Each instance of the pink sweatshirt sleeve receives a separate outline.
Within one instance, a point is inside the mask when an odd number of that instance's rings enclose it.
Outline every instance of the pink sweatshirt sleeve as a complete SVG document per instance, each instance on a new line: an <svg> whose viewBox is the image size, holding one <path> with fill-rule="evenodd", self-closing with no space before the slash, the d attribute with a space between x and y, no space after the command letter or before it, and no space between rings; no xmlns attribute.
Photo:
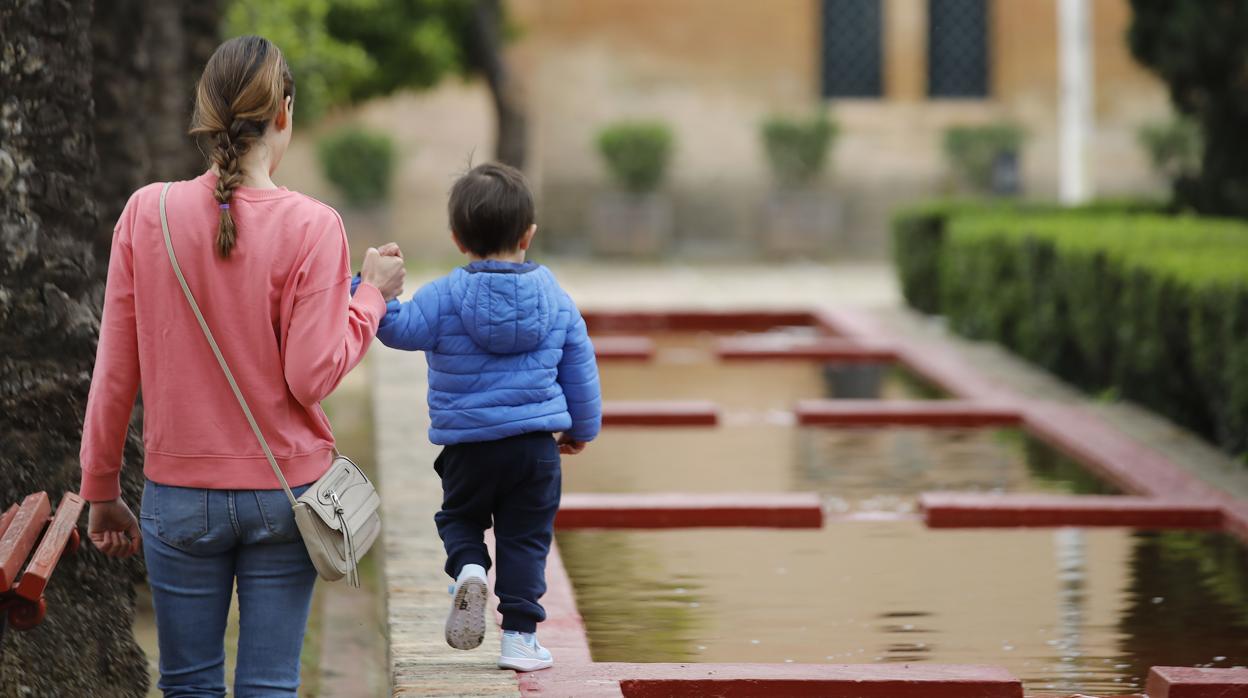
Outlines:
<svg viewBox="0 0 1248 698"><path fill-rule="evenodd" d="M302 404L309 407L318 403L332 392L347 373L359 363L376 333L379 324L386 311L386 304L379 290L370 284L361 283L353 297L350 293L350 261L346 237L340 221L335 219L337 230L323 236L307 260L300 286L307 290L297 289L289 327L283 347L283 362L286 381L292 395Z"/></svg>
<svg viewBox="0 0 1248 698"><path fill-rule="evenodd" d="M127 430L140 382L140 373L134 299L133 255L131 250L132 216L128 206L114 232L108 268L105 296L96 357L83 428L80 456L82 474L80 494L89 501L108 501L120 496L120 469Z"/></svg>

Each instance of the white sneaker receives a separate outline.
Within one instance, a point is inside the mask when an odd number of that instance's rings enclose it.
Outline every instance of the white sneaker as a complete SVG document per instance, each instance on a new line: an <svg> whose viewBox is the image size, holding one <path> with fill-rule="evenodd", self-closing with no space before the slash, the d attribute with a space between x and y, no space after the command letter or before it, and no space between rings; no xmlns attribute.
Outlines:
<svg viewBox="0 0 1248 698"><path fill-rule="evenodd" d="M528 672L548 668L553 665L553 658L550 652L539 644L534 633L523 633L515 631L504 631L501 642L501 653L497 666L502 669L511 669L521 672Z"/></svg>
<svg viewBox="0 0 1248 698"><path fill-rule="evenodd" d="M450 647L467 651L476 648L482 643L485 631L485 611L488 594L488 583L485 570L481 565L469 564L462 568L456 581L449 589L454 599L445 626L445 638Z"/></svg>

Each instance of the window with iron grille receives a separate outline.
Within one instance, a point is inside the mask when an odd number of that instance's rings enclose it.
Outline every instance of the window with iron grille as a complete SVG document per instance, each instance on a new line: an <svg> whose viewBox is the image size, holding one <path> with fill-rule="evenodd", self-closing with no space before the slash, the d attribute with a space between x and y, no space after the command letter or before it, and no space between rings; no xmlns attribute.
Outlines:
<svg viewBox="0 0 1248 698"><path fill-rule="evenodd" d="M928 94L933 97L972 98L988 96L989 89L988 38L988 0L929 0L928 71Z"/></svg>
<svg viewBox="0 0 1248 698"><path fill-rule="evenodd" d="M822 0L822 93L824 97L879 97L882 93L882 54L881 25L882 19L881 0Z"/></svg>

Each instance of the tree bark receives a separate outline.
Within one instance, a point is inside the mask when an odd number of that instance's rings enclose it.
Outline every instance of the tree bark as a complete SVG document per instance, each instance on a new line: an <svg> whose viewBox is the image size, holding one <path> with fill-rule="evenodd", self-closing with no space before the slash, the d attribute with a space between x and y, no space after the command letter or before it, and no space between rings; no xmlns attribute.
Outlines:
<svg viewBox="0 0 1248 698"><path fill-rule="evenodd" d="M527 120L518 84L509 70L503 55L503 15L499 0L477 0L474 7L471 34L468 50L470 61L474 69L484 75L490 88L496 112L496 132L495 157L499 161L523 170L527 154Z"/></svg>
<svg viewBox="0 0 1248 698"><path fill-rule="evenodd" d="M148 2L145 20L147 53L150 57L151 72L145 83L146 116L150 126L145 131L151 159L150 181L164 181L190 178L202 172L206 165L206 159L188 134L194 103L194 90L204 66L218 44L219 0L198 0L188 3L164 2L157 0Z"/></svg>
<svg viewBox="0 0 1248 698"><path fill-rule="evenodd" d="M97 338L104 276L113 226L131 192L149 181L190 177L203 167L203 159L187 135L195 81L217 41L218 0L184 4L147 0L69 0L52 4L0 0L1 55L17 57L0 64L0 389L0 508L38 490L47 490L54 500L79 486L78 446ZM147 661L133 638L134 586L145 578L142 560L110 561L84 543L77 554L63 559L48 587L48 619L34 631L8 633L0 653L0 696L145 696L148 684ZM126 439L123 496L135 508L142 494L142 445L134 427Z"/></svg>
<svg viewBox="0 0 1248 698"><path fill-rule="evenodd" d="M151 168L151 156L147 134L148 118L144 105L144 83L150 69L144 15L151 0L96 0L91 33L94 66L92 72L92 95L94 100L95 118L92 125L99 161L99 176L93 179L99 207L99 234L96 239L96 251L102 261L107 261L113 228L130 194L145 184Z"/></svg>
<svg viewBox="0 0 1248 698"><path fill-rule="evenodd" d="M78 448L98 330L104 266L93 251L100 243L101 210L97 202L98 162L93 132L91 0L36 3L5 0L0 1L0 56L0 172L0 445L0 503L8 504L33 491L47 490L55 503L64 491L76 491L79 479ZM0 696L144 696L148 683L146 659L133 638L134 584L144 577L141 560L109 561L85 543L76 554L63 558L47 589L48 618L30 632L8 632L0 656ZM136 504L141 493L141 475L133 465L141 460L141 445L132 430L126 442L123 494Z"/></svg>

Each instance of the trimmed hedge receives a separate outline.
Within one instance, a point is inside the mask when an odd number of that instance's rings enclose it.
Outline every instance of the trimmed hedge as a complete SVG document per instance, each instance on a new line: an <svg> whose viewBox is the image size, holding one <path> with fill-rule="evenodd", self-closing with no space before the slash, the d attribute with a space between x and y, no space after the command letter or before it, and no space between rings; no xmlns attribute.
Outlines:
<svg viewBox="0 0 1248 698"><path fill-rule="evenodd" d="M947 222L954 217L995 213L1027 215L1081 213L1160 213L1164 206L1158 202L1129 200L1103 200L1073 209L1063 209L1054 204L997 200L944 200L928 202L900 210L893 218L891 229L893 259L899 275L902 294L910 306L929 314L938 314L940 310L940 285L939 262Z"/></svg>
<svg viewBox="0 0 1248 698"><path fill-rule="evenodd" d="M947 314L952 329L967 336L996 341L1068 380L1094 392L1109 390L1146 406L1210 438L1232 453L1248 452L1248 224L1226 220L1125 213L1120 205L1055 213L1037 209L955 208L939 222L939 235L930 235L932 207L924 215L901 216L911 232L898 234L914 247L897 251L908 298L921 297L915 308ZM912 258L936 239L935 270ZM915 220L927 220L929 238L916 244Z"/></svg>

